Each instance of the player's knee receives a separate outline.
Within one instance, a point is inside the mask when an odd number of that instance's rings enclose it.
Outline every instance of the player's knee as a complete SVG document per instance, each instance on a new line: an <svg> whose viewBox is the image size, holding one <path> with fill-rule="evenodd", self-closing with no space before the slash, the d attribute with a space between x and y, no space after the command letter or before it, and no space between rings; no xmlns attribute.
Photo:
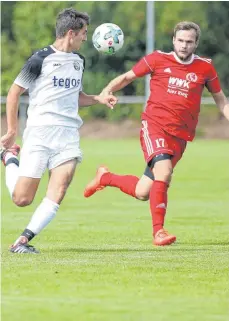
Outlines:
<svg viewBox="0 0 229 321"><path fill-rule="evenodd" d="M164 182L170 183L170 182L172 178L172 169L156 170L157 169L153 170L155 178L155 180L166 181Z"/></svg>
<svg viewBox="0 0 229 321"><path fill-rule="evenodd" d="M136 193L136 198L139 200L144 201L148 201L149 199L149 195L148 194L146 195L147 194Z"/></svg>
<svg viewBox="0 0 229 321"><path fill-rule="evenodd" d="M24 207L30 205L32 203L33 199L25 196L22 196L15 194L12 195L12 199L14 203L14 204L20 207Z"/></svg>
<svg viewBox="0 0 229 321"><path fill-rule="evenodd" d="M172 175L173 171L172 164L168 162L163 164L162 162L157 162L159 163L156 163L153 169L153 173L155 177L155 180L166 181L164 182L170 183L171 179L172 179Z"/></svg>
<svg viewBox="0 0 229 321"><path fill-rule="evenodd" d="M144 201L148 201L149 197L149 191L144 189L141 186L140 188L137 184L135 192L135 197L139 200Z"/></svg>

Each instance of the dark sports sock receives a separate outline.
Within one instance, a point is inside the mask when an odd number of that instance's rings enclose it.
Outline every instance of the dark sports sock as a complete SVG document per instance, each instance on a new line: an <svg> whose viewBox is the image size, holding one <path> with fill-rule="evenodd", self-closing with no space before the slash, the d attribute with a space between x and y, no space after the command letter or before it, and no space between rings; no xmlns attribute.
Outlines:
<svg viewBox="0 0 229 321"><path fill-rule="evenodd" d="M35 235L31 230L27 229L25 229L21 235L21 236L25 236L28 240L28 241L32 240L35 236Z"/></svg>
<svg viewBox="0 0 229 321"><path fill-rule="evenodd" d="M150 191L150 196L149 201L150 199L150 207L152 219L153 231L153 235L154 235L162 228L163 228L166 211L167 205L167 195L168 185L166 182L160 181L155 180Z"/></svg>
<svg viewBox="0 0 229 321"><path fill-rule="evenodd" d="M103 186L107 186L116 187L118 188L123 192L133 197L136 197L135 191L137 183L138 183L139 179L138 177L131 175L117 175L109 172L104 174L103 174L101 178L100 183Z"/></svg>

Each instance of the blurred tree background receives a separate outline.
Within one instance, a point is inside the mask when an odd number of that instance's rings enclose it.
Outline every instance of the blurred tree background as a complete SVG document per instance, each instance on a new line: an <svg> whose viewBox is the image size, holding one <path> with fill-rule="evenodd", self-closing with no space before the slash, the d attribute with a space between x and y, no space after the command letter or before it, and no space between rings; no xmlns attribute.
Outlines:
<svg viewBox="0 0 229 321"><path fill-rule="evenodd" d="M2 71L2 89L1 96L6 95L12 82L31 53L54 42L55 36L55 20L59 11L67 7L72 7L80 11L87 12L91 18L91 23L88 29L88 42L83 45L81 53L86 57L86 71L84 75L84 89L86 93L98 93L114 77L130 69L135 62L145 54L146 42L146 1L100 1L96 2L86 1L54 1L50 2L42 1L11 1L9 2L2 2L1 19L2 32L1 37ZM229 2L218 1L214 2L199 1L195 2L190 1L180 2L156 1L155 6L155 49L166 51L172 51L172 38L174 25L179 21L190 20L200 25L202 31L202 35L197 54L212 58L219 74L224 92L229 95L229 65L228 61L229 47ZM113 56L108 56L98 53L94 48L91 41L93 30L103 22L112 22L120 26L125 36L125 42L122 50ZM138 79L118 94L123 95L144 95L144 79ZM101 117L105 116L106 111L100 107L95 109L90 109L89 113L98 113Z"/></svg>

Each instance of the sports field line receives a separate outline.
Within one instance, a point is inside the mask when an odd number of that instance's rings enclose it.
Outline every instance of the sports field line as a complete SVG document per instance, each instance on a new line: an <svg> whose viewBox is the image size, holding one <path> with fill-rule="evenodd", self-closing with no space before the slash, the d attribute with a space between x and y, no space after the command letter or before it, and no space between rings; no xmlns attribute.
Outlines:
<svg viewBox="0 0 229 321"><path fill-rule="evenodd" d="M20 295L21 296L8 296L2 295L2 303L11 304L15 301L30 302L42 302L49 303L47 302L54 303L73 304L82 302L86 304L85 300L86 301L92 303L101 303L101 299L91 298L78 299L78 298L72 299L74 298L70 298L64 299L66 298L50 297L38 297L24 296L24 297Z"/></svg>
<svg viewBox="0 0 229 321"><path fill-rule="evenodd" d="M101 304L101 299L99 298L85 298L87 297L81 298L74 298L70 297L66 298L51 297L23 296L10 296L2 294L2 303L11 304L15 301L28 302L36 302L55 303L72 304L81 303L85 304L90 303ZM221 299L219 296L219 298L213 297L215 298L208 298L208 302L210 300L211 302L211 299L215 305L217 299L220 303ZM187 298L180 296L179 297L179 304L182 304L182 302L186 302ZM144 300L151 302L151 298L146 299ZM122 303L122 300L120 298L119 303ZM107 298L107 301L109 301L109 298Z"/></svg>

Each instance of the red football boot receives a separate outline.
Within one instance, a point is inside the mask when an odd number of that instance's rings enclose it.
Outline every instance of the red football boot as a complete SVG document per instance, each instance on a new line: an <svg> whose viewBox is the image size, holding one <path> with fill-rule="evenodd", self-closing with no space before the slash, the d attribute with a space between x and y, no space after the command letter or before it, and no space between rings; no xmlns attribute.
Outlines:
<svg viewBox="0 0 229 321"><path fill-rule="evenodd" d="M169 245L175 242L176 240L176 236L172 235L169 234L168 231L167 231L162 228L162 229L159 230L155 235L153 244L158 246L162 246Z"/></svg>
<svg viewBox="0 0 229 321"><path fill-rule="evenodd" d="M108 168L104 166L100 166L97 170L96 174L94 178L86 187L84 191L84 197L88 198L98 191L99 191L105 188L105 186L100 185L100 181L103 174L109 172Z"/></svg>

